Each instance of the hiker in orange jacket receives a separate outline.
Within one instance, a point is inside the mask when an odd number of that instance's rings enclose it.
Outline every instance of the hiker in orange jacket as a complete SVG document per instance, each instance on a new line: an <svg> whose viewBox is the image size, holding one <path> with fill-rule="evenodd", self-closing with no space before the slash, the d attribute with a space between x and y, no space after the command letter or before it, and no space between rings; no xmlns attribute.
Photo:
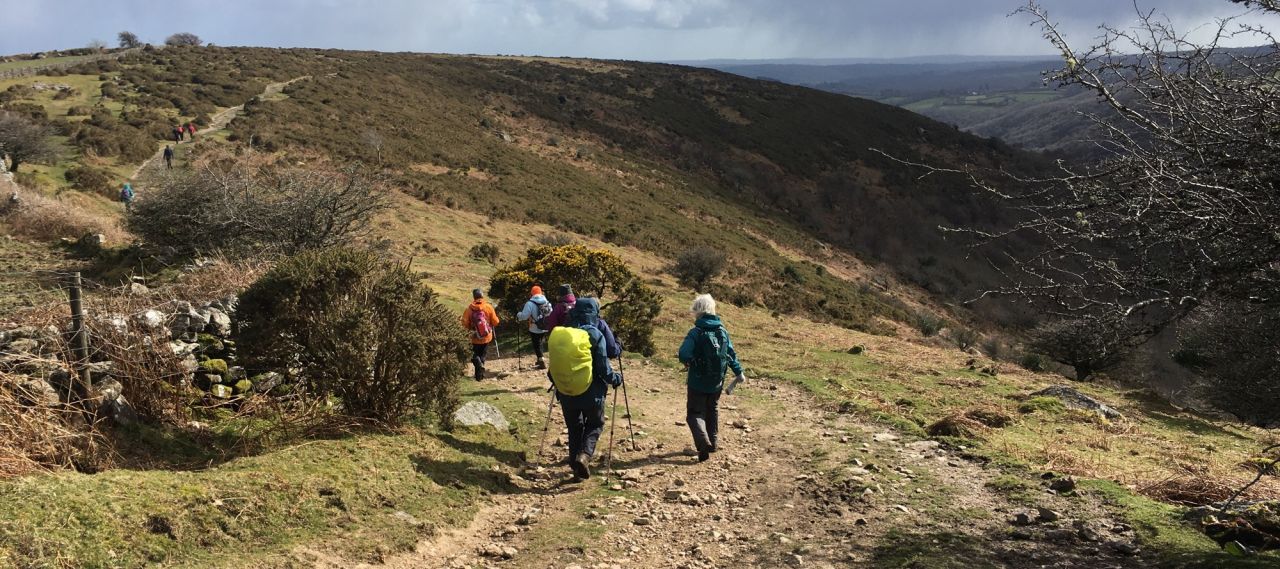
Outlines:
<svg viewBox="0 0 1280 569"><path fill-rule="evenodd" d="M489 345L495 341L495 328L499 323L499 319L493 307L484 298L482 289L473 289L473 296L474 301L464 309L461 319L463 327L468 331L472 346L472 356L471 361L475 367L474 379L479 381L485 377L485 361Z"/></svg>

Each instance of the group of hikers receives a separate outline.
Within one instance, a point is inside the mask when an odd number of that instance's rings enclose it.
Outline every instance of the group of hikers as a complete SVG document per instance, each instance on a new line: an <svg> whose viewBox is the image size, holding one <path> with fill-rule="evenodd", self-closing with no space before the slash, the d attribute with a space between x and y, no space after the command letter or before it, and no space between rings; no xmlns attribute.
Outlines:
<svg viewBox="0 0 1280 569"><path fill-rule="evenodd" d="M605 401L609 387L624 388L624 376L611 365L611 359L621 358L623 348L600 312L600 302L594 297L576 298L569 284L559 286L557 303L550 303L540 286L532 286L529 298L516 316L517 321L526 323L538 370L545 369L560 404L568 431L568 463L577 481L591 477L589 464L605 426ZM695 322L677 351L678 359L687 369L687 396L686 417L699 461L706 461L718 448L718 406L721 395L731 391L746 379L731 340L717 313L715 299L704 293L694 299L690 310ZM485 366L488 350L495 342L499 317L480 289L474 289L472 303L463 310L461 321L471 339L475 381L487 377ZM728 369L734 372L734 381L726 386L725 376Z"/></svg>
<svg viewBox="0 0 1280 569"><path fill-rule="evenodd" d="M175 143L180 143L185 139L193 141L197 131L196 126L191 122L186 122L188 123L176 125L172 132Z"/></svg>

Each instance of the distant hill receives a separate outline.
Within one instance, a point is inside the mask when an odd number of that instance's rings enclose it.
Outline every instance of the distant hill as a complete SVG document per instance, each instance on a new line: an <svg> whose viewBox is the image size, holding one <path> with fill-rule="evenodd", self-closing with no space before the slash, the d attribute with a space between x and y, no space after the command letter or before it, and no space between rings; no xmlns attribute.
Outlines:
<svg viewBox="0 0 1280 569"><path fill-rule="evenodd" d="M1044 81L1043 73L1060 66L1060 60L1045 57L991 58L957 56L824 64L792 62L702 62L701 65L745 76L811 87L900 106L984 137L995 137L1021 148L1078 158L1096 157L1098 149L1089 142L1091 123L1079 113L1097 110L1092 97L1070 89L1061 89Z"/></svg>

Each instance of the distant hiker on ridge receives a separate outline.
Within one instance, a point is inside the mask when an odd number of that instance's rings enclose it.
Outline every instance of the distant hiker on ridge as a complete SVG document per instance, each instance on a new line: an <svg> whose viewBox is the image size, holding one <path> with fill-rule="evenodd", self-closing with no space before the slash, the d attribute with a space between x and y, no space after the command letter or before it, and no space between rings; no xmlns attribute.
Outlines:
<svg viewBox="0 0 1280 569"><path fill-rule="evenodd" d="M690 330L679 349L678 358L688 368L687 383L687 423L692 434L700 462L706 461L710 454L717 451L718 423L718 404L722 391L731 394L736 385L746 380L728 333L716 313L716 302L710 294L704 294L696 297L691 307L691 311L695 318L695 326ZM725 390L724 379L726 368L732 368L737 377Z"/></svg>
<svg viewBox="0 0 1280 569"><path fill-rule="evenodd" d="M556 327L550 334L549 349L551 359L549 374L562 408L569 435L568 448L570 465L577 481L591 477L589 463L605 425L604 410L609 385L616 387L622 384L622 376L612 370L605 348L603 335L597 327L599 310L598 300L592 298L577 299L564 325Z"/></svg>
<svg viewBox="0 0 1280 569"><path fill-rule="evenodd" d="M471 361L475 367L474 377L477 382L485 377L485 362L489 345L495 340L495 328L499 323L499 319L494 309L484 298L483 290L477 288L473 290L473 302L463 311L461 321L464 328L468 330L472 346L472 356Z"/></svg>
<svg viewBox="0 0 1280 569"><path fill-rule="evenodd" d="M517 316L517 321L528 322L528 330L536 360L536 369L546 369L544 358L544 346L550 330L548 319L552 313L553 307L543 294L542 287L534 285L531 290L531 296Z"/></svg>
<svg viewBox="0 0 1280 569"><path fill-rule="evenodd" d="M166 169L172 169L173 166L172 163L174 156L174 151L172 145L167 145L163 152L163 157L166 164Z"/></svg>

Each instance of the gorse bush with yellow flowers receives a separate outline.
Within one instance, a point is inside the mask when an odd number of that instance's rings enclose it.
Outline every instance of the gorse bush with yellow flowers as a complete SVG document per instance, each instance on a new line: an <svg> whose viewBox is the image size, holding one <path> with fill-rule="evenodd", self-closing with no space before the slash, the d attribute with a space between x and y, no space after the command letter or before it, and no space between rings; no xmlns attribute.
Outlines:
<svg viewBox="0 0 1280 569"><path fill-rule="evenodd" d="M660 311L661 301L656 292L640 280L617 255L603 249L591 249L582 245L541 246L530 249L525 257L495 273L490 282L490 294L498 303L498 309L505 314L513 314L522 307L532 286L539 285L550 292L562 284L570 284L577 295L597 297L602 303L602 314L627 350L651 356L655 350L652 339L653 323Z"/></svg>

